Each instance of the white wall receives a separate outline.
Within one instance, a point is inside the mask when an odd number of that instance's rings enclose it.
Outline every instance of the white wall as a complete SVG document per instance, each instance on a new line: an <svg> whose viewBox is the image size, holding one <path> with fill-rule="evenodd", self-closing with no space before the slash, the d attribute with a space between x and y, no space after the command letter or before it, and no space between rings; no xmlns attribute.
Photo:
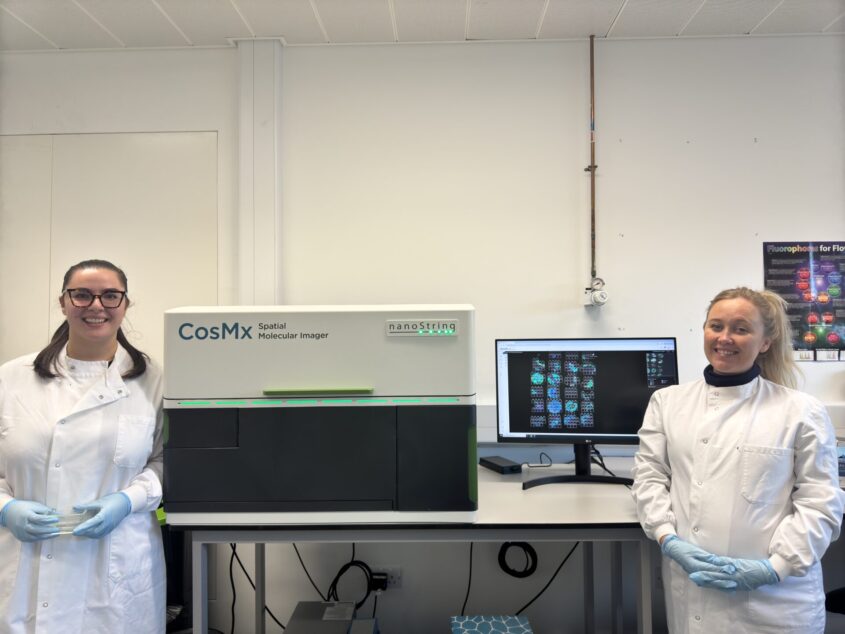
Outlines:
<svg viewBox="0 0 845 634"><path fill-rule="evenodd" d="M283 193L281 297L289 303L471 302L477 309L477 364L482 440L493 440L494 369L493 342L496 337L607 336L678 336L682 381L697 377L705 364L700 332L707 303L718 290L737 285L763 286L762 242L839 239L845 234L845 169L842 150L845 41L842 37L789 38L599 41L596 45L597 191L597 273L606 280L611 299L603 309L585 309L579 299L588 280L589 180L583 169L589 162L587 46L584 42L286 49L283 73ZM845 370L840 362L832 366L804 365L807 389L835 407L834 415L845 423Z"/></svg>
<svg viewBox="0 0 845 634"><path fill-rule="evenodd" d="M574 304L579 288L586 284L578 222L586 206L588 149L587 50L583 43L563 44L501 44L287 49L283 74L283 158L282 295L288 303L470 302L476 306L479 392L481 402L493 403L493 340L498 336L552 336L584 329L583 308Z"/></svg>
<svg viewBox="0 0 845 634"><path fill-rule="evenodd" d="M509 336L675 335L680 338L682 379L696 377L704 363L699 334L707 301L721 288L739 284L762 286L762 241L840 239L845 232L843 151L844 38L712 39L598 42L596 46L598 272L607 281L611 302L599 311L583 309L578 290L586 284L588 177L582 170L589 163L587 46L584 42L286 49L283 76L284 163L283 296L288 304L411 301L470 301L478 309L479 389L481 402L494 402L492 339Z"/></svg>
<svg viewBox="0 0 845 634"><path fill-rule="evenodd" d="M163 356L163 311L187 303L202 304L217 303L217 150L217 135L213 132L173 132L169 133L22 135L0 136L0 281L16 301L0 302L0 362L41 348L64 319L58 301L67 267L84 259L99 258L111 260L128 272L130 308L121 328L130 342L160 362ZM21 320L21 305L33 318Z"/></svg>
<svg viewBox="0 0 845 634"><path fill-rule="evenodd" d="M136 132L212 131L217 132L218 270L209 274L217 276L217 295L221 303L233 303L235 298L237 225L236 206L237 114L238 91L237 60L234 50L187 50L16 54L0 53L0 135L113 133ZM127 240L126 249L134 254L147 250L150 265L156 267L155 253L148 246ZM161 276L171 276L172 272L161 270ZM44 345L40 340L32 349ZM0 349L0 358L7 358ZM132 270L126 273L132 280Z"/></svg>
<svg viewBox="0 0 845 634"><path fill-rule="evenodd" d="M609 257L601 269L617 290L619 302L608 305L604 317L624 331L652 326L679 336L682 379L697 376L704 363L700 332L707 300L720 289L741 284L759 288L763 281L762 242L843 240L845 229L845 37L609 42L604 45L598 62L608 67L599 85L605 104L601 106L602 222L600 228ZM835 416L845 424L845 364L803 363L807 390L836 408Z"/></svg>
<svg viewBox="0 0 845 634"><path fill-rule="evenodd" d="M845 37L597 42L598 273L607 280L611 301L601 310L585 310L578 297L587 280L588 132L587 46L585 42L292 48L284 50L282 73L282 142L281 297L289 303L472 302L477 309L479 399L487 412L493 401L493 338L514 336L677 335L683 380L697 376L704 363L699 330L707 300L719 289L737 284L762 285L762 241L842 239L845 234ZM220 302L236 297L234 173L237 78L233 51L182 51L0 56L0 134L217 129L220 141ZM369 561L402 565L406 589L385 594L378 604L384 630L426 633L443 629L443 618L459 611L465 587L465 546L362 546ZM470 610L512 612L551 574L565 545L544 546L540 575L522 583L493 571L494 545L476 552L476 565L490 574L476 576ZM579 562L571 561L545 597L527 612L539 632L579 631ZM288 547L268 548L269 603L284 621L299 599L316 598ZM809 390L830 403L845 402L845 369L837 364L805 366ZM325 584L347 555L348 547L308 547L313 572ZM226 561L220 556L212 624L228 630ZM238 622L251 620L248 587L239 580Z"/></svg>

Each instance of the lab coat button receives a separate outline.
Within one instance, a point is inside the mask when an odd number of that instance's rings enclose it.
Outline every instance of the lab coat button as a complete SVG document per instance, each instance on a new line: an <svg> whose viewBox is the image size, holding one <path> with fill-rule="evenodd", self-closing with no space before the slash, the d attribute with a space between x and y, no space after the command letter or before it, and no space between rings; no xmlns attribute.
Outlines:
<svg viewBox="0 0 845 634"><path fill-rule="evenodd" d="M42 607L47 608L48 606L48 602L44 602L43 604L42 602Z"/></svg>
<svg viewBox="0 0 845 634"><path fill-rule="evenodd" d="M702 442L703 444L707 444L708 442L708 440L707 439L703 439Z"/></svg>
<svg viewBox="0 0 845 634"><path fill-rule="evenodd" d="M59 468L60 467L60 463L56 462L54 466L57 468Z"/></svg>
<svg viewBox="0 0 845 634"><path fill-rule="evenodd" d="M98 394L98 397L101 401L104 397L104 395L100 394L99 396Z"/></svg>
<svg viewBox="0 0 845 634"><path fill-rule="evenodd" d="M693 531L697 533L698 531L699 533L699 528L694 526Z"/></svg>
<svg viewBox="0 0 845 634"><path fill-rule="evenodd" d="M695 620L699 621L701 620L701 616L697 615L695 616Z"/></svg>
<svg viewBox="0 0 845 634"><path fill-rule="evenodd" d="M698 480L697 483L699 486L702 485L702 481L700 480Z"/></svg>
<svg viewBox="0 0 845 634"><path fill-rule="evenodd" d="M51 560L53 558L52 554L49 554L45 557L49 560Z"/></svg>

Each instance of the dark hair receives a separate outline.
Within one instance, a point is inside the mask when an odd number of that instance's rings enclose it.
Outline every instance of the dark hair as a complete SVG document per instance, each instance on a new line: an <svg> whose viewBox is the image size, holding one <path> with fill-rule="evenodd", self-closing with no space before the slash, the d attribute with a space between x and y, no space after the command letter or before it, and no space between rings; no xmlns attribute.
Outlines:
<svg viewBox="0 0 845 634"><path fill-rule="evenodd" d="M47 379L57 377L56 361L59 354L67 343L69 336L69 326L66 319L54 333L49 344L39 352L34 361L34 371L41 377ZM65 291L70 280L75 272L86 269L106 269L116 273L125 290L128 290L127 278L124 272L117 266L106 260L90 259L78 263L70 267L64 276L62 286L62 293ZM124 334L121 328L117 330L117 341L128 353L133 362L133 366L122 378L137 378L146 371L148 356L130 344ZM127 308L129 304L129 299L126 295Z"/></svg>

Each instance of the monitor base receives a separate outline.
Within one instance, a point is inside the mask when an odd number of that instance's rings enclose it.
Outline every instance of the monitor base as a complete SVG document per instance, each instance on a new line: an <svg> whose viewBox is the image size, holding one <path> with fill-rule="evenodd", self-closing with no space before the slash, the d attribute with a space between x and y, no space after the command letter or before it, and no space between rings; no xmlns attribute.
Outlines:
<svg viewBox="0 0 845 634"><path fill-rule="evenodd" d="M611 476L591 475L556 475L552 476L540 477L522 483L523 490L529 489L538 486L557 483L595 483L610 484L633 485L633 479L627 478Z"/></svg>

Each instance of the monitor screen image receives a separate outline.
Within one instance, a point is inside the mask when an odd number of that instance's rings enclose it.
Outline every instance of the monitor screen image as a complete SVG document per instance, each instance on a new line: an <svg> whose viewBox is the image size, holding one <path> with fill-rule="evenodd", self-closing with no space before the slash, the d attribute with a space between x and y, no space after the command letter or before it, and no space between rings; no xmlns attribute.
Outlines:
<svg viewBox="0 0 845 634"><path fill-rule="evenodd" d="M499 442L598 444L634 444L651 394L660 388L678 383L676 340L671 337L658 338L534 339L498 339L495 343L497 390L497 437Z"/></svg>

